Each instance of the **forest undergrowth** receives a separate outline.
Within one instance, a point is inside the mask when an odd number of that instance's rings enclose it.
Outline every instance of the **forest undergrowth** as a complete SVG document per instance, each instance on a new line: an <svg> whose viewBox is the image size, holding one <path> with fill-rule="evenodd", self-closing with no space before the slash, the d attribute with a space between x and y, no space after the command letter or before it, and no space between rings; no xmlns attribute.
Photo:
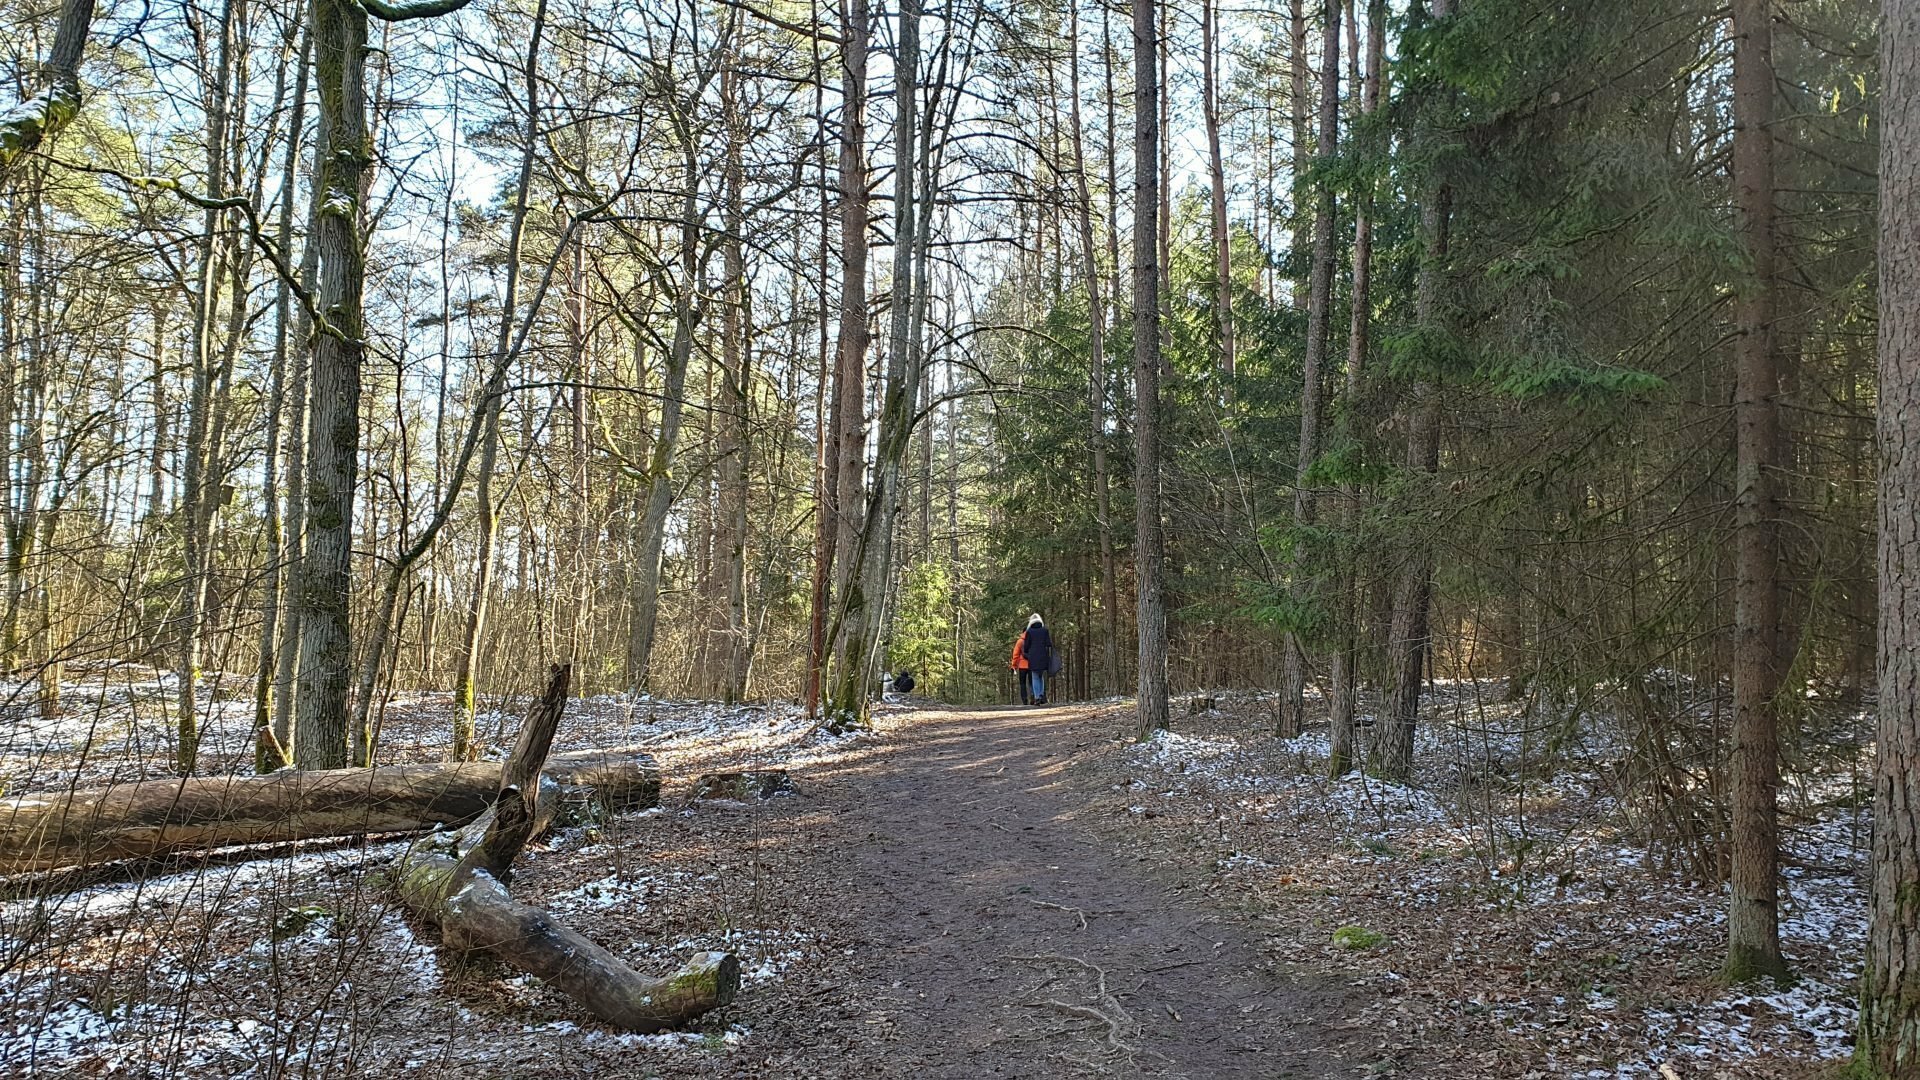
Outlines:
<svg viewBox="0 0 1920 1080"><path fill-rule="evenodd" d="M29 1076L418 1077L454 1065L485 1076L571 1076L618 1059L637 1069L681 1076L701 1062L725 1072L728 1053L751 1035L758 992L830 945L790 909L796 882L806 880L805 855L770 841L768 816L735 803L691 800L692 779L705 772L752 767L805 768L859 749L867 736L825 736L789 706L735 706L604 696L571 701L556 744L564 750L641 745L659 761L666 778L660 807L558 830L526 854L514 877L515 892L606 945L639 970L664 973L701 949L731 950L742 962L743 997L731 1012L686 1031L649 1035L608 1030L539 981L487 961L449 961L433 933L405 916L384 872L411 841L389 838L286 844L10 879L0 910L0 1073ZM73 712L56 723L20 722L0 757L6 794L165 776L171 751L158 705L168 691L161 673L119 668L129 681L75 683L66 692ZM406 694L387 702L382 761L396 763L446 760L453 707L447 694ZM202 756L210 771L251 772L250 701L214 702ZM516 701L504 700L478 718L498 755L517 731Z"/></svg>
<svg viewBox="0 0 1920 1080"><path fill-rule="evenodd" d="M1871 825L1861 786L1871 774L1871 715L1838 710L1825 721L1783 795L1782 942L1798 981L1788 989L1726 986L1719 974L1727 903L1718 879L1701 880L1695 859L1635 778L1633 723L1592 711L1558 743L1541 730L1540 710L1502 680L1437 682L1431 689L1432 721L1419 729L1413 786L1356 774L1329 781L1325 724L1287 741L1271 736L1271 695L1211 691L1176 701L1176 727L1141 744L1118 739L1099 767L1107 789L1093 818L1177 879L1258 921L1275 962L1356 979L1371 991L1370 1004L1349 1022L1379 1036L1382 1052L1419 1076L1784 1078L1828 1075L1851 1050L1867 911L1865 878ZM1712 814L1714 791L1695 792L1698 812ZM1115 706L1115 724L1125 730L1131 711ZM1362 696L1363 723L1379 703Z"/></svg>

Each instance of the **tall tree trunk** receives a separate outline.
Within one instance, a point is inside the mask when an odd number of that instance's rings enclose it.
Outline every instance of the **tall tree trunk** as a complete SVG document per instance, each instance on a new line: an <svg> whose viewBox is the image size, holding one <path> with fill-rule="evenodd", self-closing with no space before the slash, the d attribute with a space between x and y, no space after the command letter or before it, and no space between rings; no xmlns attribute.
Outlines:
<svg viewBox="0 0 1920 1080"><path fill-rule="evenodd" d="M824 631L814 677L824 682L829 654L843 651L845 599L857 571L854 552L856 538L862 529L866 370L870 331L866 289L869 204L865 133L868 44L871 29L866 0L842 0L843 109L840 151L840 188L842 279L832 437L836 458L831 464L833 539L827 550L826 570L832 582L831 594L824 588L818 594L832 612Z"/></svg>
<svg viewBox="0 0 1920 1080"><path fill-rule="evenodd" d="M711 685L729 704L744 697L748 520L750 372L748 333L750 326L743 239L746 226L742 148L744 118L738 114L736 76L729 68L720 75L726 139L722 181L726 237L722 244L723 280L721 352L721 456L717 478L716 552L719 578L715 592L720 607L715 613L719 647L711 655Z"/></svg>
<svg viewBox="0 0 1920 1080"><path fill-rule="evenodd" d="M820 227L816 249L816 273L819 282L817 356L818 380L815 393L814 536L810 588L807 666L804 675L804 710L809 717L817 716L822 688L822 668L825 660L827 613L836 531L838 472L838 442L831 424L829 402L834 384L828 326L832 317L829 294L830 260L834 215L827 174L826 142L825 79L819 37L810 38L816 130L820 141L818 165ZM816 2L812 15L817 24L820 15Z"/></svg>
<svg viewBox="0 0 1920 1080"><path fill-rule="evenodd" d="M1165 91L1170 84L1171 4L1157 4L1156 20L1157 92L1157 119L1155 135L1157 146L1156 171L1156 256L1157 280L1162 288L1166 288L1165 269L1171 265L1172 213L1172 181L1171 142L1163 136L1171 127L1171 94ZM1171 356L1162 340L1161 370L1163 379L1172 377Z"/></svg>
<svg viewBox="0 0 1920 1080"><path fill-rule="evenodd" d="M1315 154L1321 171L1315 186L1307 336L1303 360L1300 429L1293 503L1294 526L1303 533L1314 523L1317 507L1309 472L1319 457L1325 407L1323 385L1333 311L1334 231L1335 206L1332 183L1326 174L1338 145L1340 9L1338 0L1323 0L1323 60L1320 73L1319 130ZM1306 662L1301 632L1294 626L1285 635L1278 721L1278 734L1286 739L1298 735L1304 724L1304 693ZM1306 562L1296 555L1293 569L1296 610L1303 610L1314 600Z"/></svg>
<svg viewBox="0 0 1920 1080"><path fill-rule="evenodd" d="M220 474L220 449L213 433L222 349L216 326L229 251L223 235L225 214L217 209L203 210L195 299L192 363L180 516L184 575L177 647L175 719L178 733L175 767L183 776L192 774L197 758L199 735L196 695L200 672L204 615L212 566L211 544ZM227 197L227 143L231 122L232 79L240 3L226 0L220 11L216 49L203 86L207 96L205 185L209 200Z"/></svg>
<svg viewBox="0 0 1920 1080"><path fill-rule="evenodd" d="M1429 650L1429 622L1434 562L1431 540L1422 534L1407 537L1392 595L1388 639L1390 686L1372 756L1375 771L1388 779L1403 781L1411 776L1413 745L1424 670ZM1421 207L1421 232L1424 250L1416 279L1415 320L1418 332L1430 343L1450 330L1441 303L1450 244L1451 190L1443 180L1435 179ZM1439 393L1432 380L1423 374L1410 387L1401 410L1408 433L1406 469L1419 483L1414 485L1415 504L1430 495L1429 487L1438 467L1440 430ZM1452 13L1454 0L1430 0L1431 17L1442 20ZM1431 142L1430 134L1421 132L1420 139Z"/></svg>
<svg viewBox="0 0 1920 1080"><path fill-rule="evenodd" d="M1308 256L1309 233L1305 207L1308 197L1304 179L1308 171L1310 119L1312 112L1309 90L1308 22L1305 11L1305 0L1289 0L1289 28L1291 152L1291 210L1289 228L1291 235L1292 304L1296 310L1304 308L1308 300L1307 283L1300 271Z"/></svg>
<svg viewBox="0 0 1920 1080"><path fill-rule="evenodd" d="M1156 62L1156 0L1132 0L1135 87L1134 94L1135 217L1133 239L1133 308L1136 460L1135 469L1138 682L1136 703L1138 732L1142 738L1168 725L1169 702L1166 617L1162 590L1163 546L1159 485L1160 339L1158 236L1159 196L1160 86Z"/></svg>
<svg viewBox="0 0 1920 1080"><path fill-rule="evenodd" d="M1914 1080L1920 1076L1920 721L1920 5L1887 4L1882 22L1880 151L1879 334L1879 571L1878 716L1874 773L1873 844L1869 923L1854 1060L1857 1074L1877 1080Z"/></svg>
<svg viewBox="0 0 1920 1080"><path fill-rule="evenodd" d="M917 434L917 467L914 486L917 500L917 507L914 549L911 562L918 563L931 557L933 489L934 429L933 414L929 415ZM917 396L920 401L931 401L934 397L934 385L931 365L923 365L920 387ZM916 333L922 333L923 321L916 319ZM916 294L924 300L926 294L923 289L916 288ZM924 270L924 264L916 258L916 267Z"/></svg>
<svg viewBox="0 0 1920 1080"><path fill-rule="evenodd" d="M887 364L881 406L876 416L878 439L873 486L867 500L866 517L848 555L856 580L836 605L844 626L829 709L830 722L837 727L864 724L873 668L884 624L893 563L895 523L902 499L902 480L915 417L921 362L916 352L915 318L923 311L915 294L921 220L915 188L921 164L917 147L920 122L918 85L920 12L918 0L900 0L896 52L893 274Z"/></svg>
<svg viewBox="0 0 1920 1080"><path fill-rule="evenodd" d="M1120 307L1129 268L1122 264L1120 250L1120 203L1121 179L1118 169L1119 152L1118 97L1116 70L1119 60L1112 38L1112 9L1102 6L1103 103L1106 137L1104 141L1105 175L1108 194L1106 209L1106 240L1110 287L1106 294L1113 299L1113 324L1119 326ZM1119 683L1116 678L1111 691L1118 692Z"/></svg>
<svg viewBox="0 0 1920 1080"><path fill-rule="evenodd" d="M152 311L150 406L153 418L148 459L149 481L145 510L141 525L143 538L150 539L152 531L160 526L165 512L166 500L166 462L168 450L170 408L166 387L169 312L165 304L156 304ZM0 307L19 293L17 282L0 299ZM9 387L0 385L0 394L12 395ZM10 403L0 415L11 415ZM9 260L9 265L17 268L17 260ZM10 336L4 340L21 340L16 336Z"/></svg>
<svg viewBox="0 0 1920 1080"><path fill-rule="evenodd" d="M1230 385L1236 368L1231 281L1231 240L1220 132L1221 121L1217 65L1219 32L1216 0L1201 0L1203 109L1208 151L1213 240L1215 252L1215 338L1220 372Z"/></svg>
<svg viewBox="0 0 1920 1080"><path fill-rule="evenodd" d="M51 401L49 351L57 285L47 279L49 223L43 196L46 170L37 164L28 165L10 249L25 256L10 261L11 290L25 296L24 313L17 303L10 306L5 328L19 353L8 350L4 378L0 378L0 416L7 423L5 470L7 485L5 508L7 594L4 635L5 668L10 676L18 672L25 658L21 627L27 612L35 559L41 551L43 519L48 515L47 431ZM16 268L21 261L33 266L33 274L21 283Z"/></svg>
<svg viewBox="0 0 1920 1080"><path fill-rule="evenodd" d="M1730 821L1732 856L1725 974L1735 982L1762 975L1784 980L1787 970L1779 948L1777 897L1778 855L1777 795L1778 771L1776 703L1783 665L1779 650L1779 506L1774 473L1781 447L1778 363L1773 341L1775 253L1771 132L1774 77L1771 55L1772 0L1733 0L1734 118L1732 177L1742 236L1753 277L1739 292L1736 308L1734 419L1736 575L1733 680L1735 710L1730 761L1733 791Z"/></svg>
<svg viewBox="0 0 1920 1080"><path fill-rule="evenodd" d="M361 213L371 155L366 113L365 70L367 16L364 8L350 0L313 0L311 7L316 84L320 101L319 136L310 196L316 209L313 243L318 253L314 298L323 321L313 334L306 476L306 549L297 572L293 606L301 627L294 761L302 768L339 768L347 763L348 694L351 675L352 526L358 466L365 265Z"/></svg>
<svg viewBox="0 0 1920 1080"><path fill-rule="evenodd" d="M313 321L305 304L295 311L292 382L286 406L291 419L282 450L287 469L283 543L280 560L283 567L283 617L278 639L273 697L273 736L282 757L290 759L297 726L297 681L301 631L301 607L295 594L305 550L306 495L305 482L310 411L311 371L309 343L313 332ZM308 205L308 237L302 253L299 275L302 288L311 296L318 266L318 250L312 240L318 207Z"/></svg>
<svg viewBox="0 0 1920 1080"><path fill-rule="evenodd" d="M1344 565L1335 604L1338 640L1331 671L1329 772L1337 778L1352 770L1355 756L1355 697L1359 634L1357 624L1360 615L1357 568L1349 561ZM1372 185L1364 172L1355 199L1355 234L1348 355L1345 376L1345 404L1341 416L1341 439L1348 442L1358 435L1357 413L1361 407L1371 325ZM1359 113L1363 123L1378 108L1385 33L1385 0L1369 0L1367 8L1367 36L1365 64ZM1350 482L1344 485L1342 512L1349 530L1359 521L1359 490Z"/></svg>
<svg viewBox="0 0 1920 1080"><path fill-rule="evenodd" d="M593 594L593 574L590 569L592 538L590 527L589 459L587 433L590 327L588 313L590 299L586 268L587 237L577 235L572 244L567 313L569 361L569 443L570 511L568 645L565 655L572 658L584 658L590 645L589 623ZM585 676L579 681L583 692L591 692L591 684ZM589 147L576 148L584 160ZM586 128L582 125L578 132L584 140Z"/></svg>
<svg viewBox="0 0 1920 1080"><path fill-rule="evenodd" d="M26 550L20 517L31 507L30 499L36 488L18 466L22 457L19 444L26 432L16 421L23 376L31 363L28 353L42 341L33 328L40 302L39 260L30 261L37 271L31 279L22 270L29 262L28 208L39 206L41 168L30 166L24 170L23 197L10 200L5 246L0 251L0 363L0 477L0 532L4 533L6 589L4 627L0 627L0 673L17 678L20 664L18 633L19 608L25 581ZM36 229L32 236L37 243L43 235ZM164 473L156 466L156 485ZM157 512L151 522L158 525Z"/></svg>

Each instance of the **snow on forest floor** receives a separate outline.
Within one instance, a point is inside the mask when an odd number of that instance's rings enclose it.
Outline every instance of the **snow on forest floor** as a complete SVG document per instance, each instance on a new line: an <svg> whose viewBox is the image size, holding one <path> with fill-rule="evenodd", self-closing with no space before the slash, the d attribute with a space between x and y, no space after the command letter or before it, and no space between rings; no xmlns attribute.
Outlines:
<svg viewBox="0 0 1920 1080"><path fill-rule="evenodd" d="M487 963L453 965L403 917L383 875L406 841L284 844L241 861L195 857L87 883L45 878L0 883L0 1074L28 1076L421 1076L446 1067L497 1076L582 1075L617 1059L625 1075L685 1072L684 1063L731 1054L750 1033L745 1025L711 1022L694 1031L644 1037L587 1025L579 1008L528 978ZM765 813L731 805L688 802L689 786L700 772L755 767L803 769L857 751L868 736L827 736L788 705L723 706L608 695L571 701L555 744L558 751L643 745L660 761L666 778L661 808L558 831L529 849L515 865L515 896L573 922L641 971L665 973L703 949L729 949L742 961L743 999L835 945L787 916L765 893L769 879L792 879ZM0 739L0 790L11 793L168 776L174 736L161 705L172 695L171 679L148 670L116 669L104 680L65 689L66 715L47 723L16 704ZM447 694L397 696L384 709L381 762L434 761L446 758L453 706ZM250 772L251 703L210 696L202 772ZM527 692L477 717L494 756L515 737Z"/></svg>
<svg viewBox="0 0 1920 1080"><path fill-rule="evenodd" d="M1076 817L1264 930L1270 958L1357 985L1350 1025L1401 1075L1459 1077L1746 1077L1814 1077L1847 1052L1865 916L1867 717L1842 715L1795 729L1782 811L1786 850L1783 944L1801 981L1790 990L1723 987L1716 978L1724 931L1722 890L1690 876L1685 837L1717 811L1703 795L1661 809L1647 802L1646 735L1592 709L1574 726L1508 702L1503 683L1441 683L1427 699L1410 787L1359 777L1327 781L1325 724L1292 741L1270 737L1270 698L1218 692L1213 709L1176 709L1174 732L1132 743L1123 702L1093 705L1117 736L1076 779L1070 798L1091 800ZM700 772L764 766L823 771L871 750L868 737L828 738L786 705L723 706L610 696L571 701L556 750L646 745L667 776L661 809L556 832L517 863L514 893L572 923L643 971L667 972L696 951L726 947L743 961L742 1003L689 1032L640 1037L589 1024L574 1004L497 965L453 963L399 913L380 871L402 850L400 841L289 845L252 859L193 858L101 879L0 883L0 1074L29 1076L413 1077L444 1070L487 1076L753 1075L761 1056L793 1048L791 1029L872 1022L820 998L786 1001L786 989L851 957L850 943L802 913L834 887L782 833L820 813L805 797L752 808L687 802ZM170 775L169 675L125 666L84 673L63 691L64 714L47 722L0 690L0 791L15 793ZM448 694L401 694L385 704L379 724L382 762L443 760L453 708ZM251 770L252 705L214 677L204 698L203 772ZM1664 746L1666 791L1686 789L1687 725L1713 726L1685 694L1660 714L1679 718ZM479 715L479 735L496 748L510 743L535 686L531 682ZM1547 750L1548 730L1578 732Z"/></svg>
<svg viewBox="0 0 1920 1080"><path fill-rule="evenodd" d="M1586 716L1580 736L1544 753L1537 718L1504 701L1504 683L1437 685L1424 704L1411 787L1356 775L1329 781L1325 723L1290 741L1271 736L1272 700L1255 695L1209 694L1216 707L1195 714L1176 705L1173 729L1142 743L1120 742L1101 766L1111 789L1102 806L1106 829L1140 836L1184 876L1203 869L1208 892L1268 925L1274 959L1360 980L1379 994L1351 1025L1380 1034L1382 1052L1413 1075L1620 1078L1665 1076L1798 1077L1818 1075L1849 1052L1866 916L1865 872L1870 824L1860 809L1872 751L1860 749L1868 718L1844 715L1800 744L1819 746L1783 793L1784 859L1783 948L1800 981L1790 989L1724 986L1716 978L1724 947L1724 893L1690 879L1671 845L1649 845L1648 808L1628 781L1628 737L1604 717Z"/></svg>

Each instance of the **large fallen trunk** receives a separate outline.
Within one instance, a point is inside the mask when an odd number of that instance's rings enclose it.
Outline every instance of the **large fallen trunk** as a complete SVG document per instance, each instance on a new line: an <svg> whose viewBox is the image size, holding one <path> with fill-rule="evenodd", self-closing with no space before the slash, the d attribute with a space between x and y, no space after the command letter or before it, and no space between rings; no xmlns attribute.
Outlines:
<svg viewBox="0 0 1920 1080"><path fill-rule="evenodd" d="M103 788L19 796L0 801L0 873L15 873L237 845L421 830L462 825L477 819L493 805L500 792L500 766L492 763L455 763L312 771L285 770L264 776L198 777L131 783ZM551 809L563 822L619 810L651 807L658 803L660 776L652 757L636 749L561 754L548 761L540 775L557 787Z"/></svg>
<svg viewBox="0 0 1920 1080"><path fill-rule="evenodd" d="M728 953L702 952L675 973L659 980L639 974L586 937L560 924L544 911L513 901L506 888L514 859L538 829L549 787L538 779L565 704L570 667L556 665L546 694L528 717L515 750L499 771L498 794L482 832L455 861L418 843L401 862L398 893L408 910L441 928L444 945L460 952L482 951L538 977L603 1020L631 1031L650 1032L680 1025L733 999L740 982L738 960Z"/></svg>

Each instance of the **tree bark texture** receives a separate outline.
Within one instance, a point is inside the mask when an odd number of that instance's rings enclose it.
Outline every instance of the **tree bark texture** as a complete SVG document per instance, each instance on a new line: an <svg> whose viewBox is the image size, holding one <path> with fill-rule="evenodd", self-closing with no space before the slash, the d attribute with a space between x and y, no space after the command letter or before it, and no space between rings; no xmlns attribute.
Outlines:
<svg viewBox="0 0 1920 1080"><path fill-rule="evenodd" d="M745 118L740 115L735 74L724 70L720 78L725 138L722 191L726 237L721 246L723 267L720 392L721 433L717 480L718 504L715 525L717 574L714 586L713 639L706 676L712 695L730 703L743 699L748 666L747 569L751 387L751 345L747 338L752 323L743 234L746 228L743 152Z"/></svg>
<svg viewBox="0 0 1920 1080"><path fill-rule="evenodd" d="M921 367L915 325L923 310L916 295L921 218L918 210L919 138L919 0L903 0L899 7L896 56L893 272L887 364L879 412L874 474L864 519L848 552L849 582L836 606L842 626L836 672L828 706L829 722L836 728L865 724L872 675L883 631L892 572L897 515L903 498L903 474L916 414Z"/></svg>
<svg viewBox="0 0 1920 1080"><path fill-rule="evenodd" d="M363 302L365 271L361 210L372 152L366 118L365 69L367 14L351 0L314 0L311 9L320 137L311 180L316 226L311 242L318 252L315 300L324 324L316 326L312 342L306 483L306 549L295 578L294 609L301 628L293 759L302 768L333 769L348 763L348 701L351 676L352 535L359 452L359 410L364 339Z"/></svg>
<svg viewBox="0 0 1920 1080"><path fill-rule="evenodd" d="M1313 114L1309 90L1308 25L1304 0L1288 0L1291 153L1291 250L1292 302L1296 310L1305 308L1308 298L1307 282L1300 269L1307 260L1310 235L1305 209L1307 195L1304 181L1309 165L1309 133Z"/></svg>
<svg viewBox="0 0 1920 1080"><path fill-rule="evenodd" d="M810 706L817 705L840 631L839 601L851 579L845 567L859 526L864 449L866 356L869 336L866 284L868 257L867 233L869 212L868 172L865 143L869 18L866 0L843 0L841 17L842 107L839 150L839 220L842 269L837 322L836 364L823 504L814 593L818 624L809 668Z"/></svg>
<svg viewBox="0 0 1920 1080"><path fill-rule="evenodd" d="M281 638L286 570L292 561L287 552L297 550L284 521L279 468L288 457L282 451L289 412L305 408L304 396L296 400L291 393L289 375L293 327L292 293L285 279L276 282L274 338L262 497L266 514L265 531L270 558L264 590L255 685L256 770L264 774L288 764L285 748L273 726L276 672L279 665L277 651ZM295 57L294 90L288 126L277 226L278 241L283 254L292 250L294 241L293 219L297 170L304 136L311 38L303 30Z"/></svg>
<svg viewBox="0 0 1920 1080"><path fill-rule="evenodd" d="M1336 603L1337 641L1331 666L1329 702L1330 724L1329 774L1342 777L1353 768L1356 754L1355 703L1359 637L1358 552L1343 565ZM1345 402L1341 415L1342 439L1353 439L1365 389L1365 371L1370 347L1371 305L1372 224L1370 180L1363 176L1356 195L1350 324L1345 382ZM1366 54L1359 112L1362 122L1378 108L1385 35L1385 0L1368 0ZM1358 520L1360 492L1352 483L1344 484L1342 512L1350 528Z"/></svg>
<svg viewBox="0 0 1920 1080"><path fill-rule="evenodd" d="M1096 229L1083 140L1081 115L1078 8L1070 8L1070 118L1081 248L1089 306L1089 356L1088 360L1089 426L1097 530L1101 556L1103 639L1103 690L1109 694L1119 690L1119 665L1118 592L1110 491L1111 475L1106 427L1106 330L1107 308L1102 288L1102 271L1096 256Z"/></svg>
<svg viewBox="0 0 1920 1080"><path fill-rule="evenodd" d="M1880 451L1878 703L1869 924L1855 1052L1858 1073L1881 1080L1920 1079L1920 4L1886 4L1881 29L1880 207L1878 368L1879 372L1878 442Z"/></svg>
<svg viewBox="0 0 1920 1080"><path fill-rule="evenodd" d="M215 328L223 291L225 265L232 255L221 235L225 230L225 212L207 208L202 214L202 233L197 246L192 363L179 519L184 573L178 629L175 700L177 772L189 776L196 766L199 737L197 697L212 558L211 549L219 501L215 493L222 475L219 440L214 437L214 414L221 409L219 367L227 356ZM201 85L207 100L205 120L205 190L210 200L227 198L227 142L230 130L235 39L242 5L228 0L220 6L214 56Z"/></svg>
<svg viewBox="0 0 1920 1080"><path fill-rule="evenodd" d="M694 302L701 271L699 190L701 170L696 146L692 142L692 124L686 123L684 165L686 190L682 198L678 257L680 264L675 300L674 329L663 380L659 431L648 466L648 488L642 516L639 564L634 579L629 637L629 680L636 691L650 685L652 653L656 638L666 526L674 495L673 471L679 447L686 379L693 349L693 336L697 315Z"/></svg>

